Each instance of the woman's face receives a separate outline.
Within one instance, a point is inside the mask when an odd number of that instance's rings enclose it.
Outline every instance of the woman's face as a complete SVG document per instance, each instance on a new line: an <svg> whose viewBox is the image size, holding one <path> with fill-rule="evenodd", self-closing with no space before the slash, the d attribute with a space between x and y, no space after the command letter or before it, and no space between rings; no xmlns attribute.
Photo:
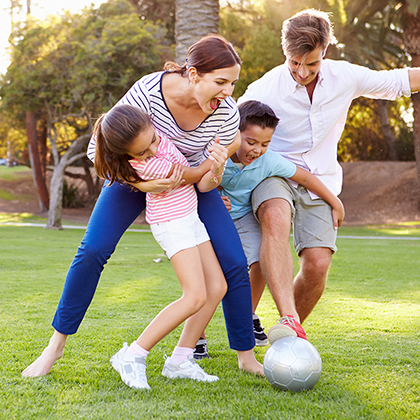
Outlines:
<svg viewBox="0 0 420 420"><path fill-rule="evenodd" d="M138 135L127 149L127 152L132 158L143 161L150 157L155 156L158 150L158 146L160 142L160 138L151 124L149 127L142 131Z"/></svg>
<svg viewBox="0 0 420 420"><path fill-rule="evenodd" d="M207 114L211 114L219 105L223 100L232 95L236 83L238 80L241 66L237 64L227 68L214 70L213 72L204 74L201 76L196 73L190 74L190 80L194 87L194 97L202 110Z"/></svg>

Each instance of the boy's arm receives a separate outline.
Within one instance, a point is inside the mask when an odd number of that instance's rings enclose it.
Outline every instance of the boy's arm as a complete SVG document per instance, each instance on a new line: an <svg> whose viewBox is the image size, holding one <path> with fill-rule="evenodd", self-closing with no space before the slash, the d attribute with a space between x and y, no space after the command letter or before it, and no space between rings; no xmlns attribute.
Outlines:
<svg viewBox="0 0 420 420"><path fill-rule="evenodd" d="M341 224L344 218L345 214L344 207L340 199L333 194L318 178L309 172L301 168L297 167L296 172L290 179L298 183L317 195L331 205L333 210L332 210L334 229L337 229Z"/></svg>

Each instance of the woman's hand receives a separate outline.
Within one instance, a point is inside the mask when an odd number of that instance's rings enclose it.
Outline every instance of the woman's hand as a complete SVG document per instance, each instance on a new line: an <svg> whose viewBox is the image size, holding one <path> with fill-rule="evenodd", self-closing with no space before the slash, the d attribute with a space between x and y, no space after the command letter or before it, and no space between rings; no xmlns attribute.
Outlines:
<svg viewBox="0 0 420 420"><path fill-rule="evenodd" d="M184 171L184 167L177 164L173 166L173 170L171 176L165 179L159 179L141 182L134 183L129 184L143 192L157 193L168 192L174 189L179 187L184 181L183 176Z"/></svg>

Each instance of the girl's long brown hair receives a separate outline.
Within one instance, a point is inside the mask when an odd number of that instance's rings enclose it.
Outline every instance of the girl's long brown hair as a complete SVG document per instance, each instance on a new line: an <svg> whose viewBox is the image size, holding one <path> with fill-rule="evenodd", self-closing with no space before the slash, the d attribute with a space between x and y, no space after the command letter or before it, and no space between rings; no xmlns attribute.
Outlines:
<svg viewBox="0 0 420 420"><path fill-rule="evenodd" d="M151 122L149 116L139 108L128 105L117 105L108 112L101 115L95 124L93 133L96 138L96 150L94 162L94 166L98 176L109 181L109 185L115 182L126 183L134 183L142 181L128 161L133 158L127 153L128 148L139 134L150 126Z"/></svg>

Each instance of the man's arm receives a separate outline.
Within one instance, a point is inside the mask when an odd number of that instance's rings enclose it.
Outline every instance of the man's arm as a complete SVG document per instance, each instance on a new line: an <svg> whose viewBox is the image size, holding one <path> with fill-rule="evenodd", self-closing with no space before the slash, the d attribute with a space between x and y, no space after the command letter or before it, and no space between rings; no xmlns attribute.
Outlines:
<svg viewBox="0 0 420 420"><path fill-rule="evenodd" d="M410 87L412 92L416 92L420 91L420 67L415 67L417 68L410 68L409 71L409 75Z"/></svg>

